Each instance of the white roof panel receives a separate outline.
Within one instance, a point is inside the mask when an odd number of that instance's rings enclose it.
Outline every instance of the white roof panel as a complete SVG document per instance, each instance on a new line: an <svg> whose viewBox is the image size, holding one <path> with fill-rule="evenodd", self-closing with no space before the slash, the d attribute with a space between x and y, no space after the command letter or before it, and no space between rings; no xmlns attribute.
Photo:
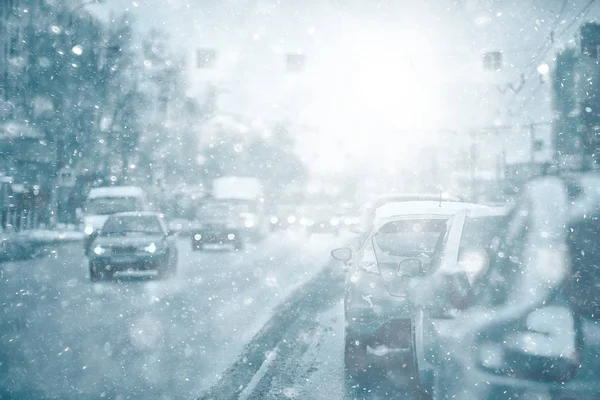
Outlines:
<svg viewBox="0 0 600 400"><path fill-rule="evenodd" d="M488 206L473 203L455 202L422 201L410 201L408 202L396 202L383 205L376 210L375 220L385 219L400 216L423 215L435 215L450 216L461 210L468 209L488 209Z"/></svg>
<svg viewBox="0 0 600 400"><path fill-rule="evenodd" d="M88 199L100 198L113 197L142 197L144 193L140 187L130 186L115 186L113 187L106 187L92 188L89 193Z"/></svg>

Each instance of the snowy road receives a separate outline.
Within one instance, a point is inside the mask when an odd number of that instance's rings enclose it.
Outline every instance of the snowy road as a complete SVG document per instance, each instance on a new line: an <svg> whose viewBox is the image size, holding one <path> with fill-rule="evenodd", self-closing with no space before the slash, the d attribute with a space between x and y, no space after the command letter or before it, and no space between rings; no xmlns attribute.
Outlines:
<svg viewBox="0 0 600 400"><path fill-rule="evenodd" d="M344 335L343 294L343 273L333 265L323 270L311 284L294 293L275 313L269 324L262 329L245 349L236 362L223 375L220 381L201 397L202 400L223 399L257 400L262 399L325 399L329 400L356 399L411 399L407 391L391 385L379 370L371 376L370 388L358 390L353 384L345 380L343 368L343 339Z"/></svg>
<svg viewBox="0 0 600 400"><path fill-rule="evenodd" d="M272 331L294 336L306 328L305 345L286 349L281 344L282 335L272 335L270 345L291 356L320 357L339 379L327 384L342 385L340 350L342 322L340 318L341 274L331 267L328 251L343 240L327 236L319 236L308 239L301 235L277 234L243 253L217 252L191 252L187 238L179 239L179 262L177 276L164 281L138 278L124 279L120 282L90 283L86 262L79 243L60 245L51 256L42 259L0 264L0 398L121 399L190 399L204 393L214 384L232 376L228 373L220 375L263 336L257 332ZM267 380L259 380L254 392L248 390L247 397L256 399L256 393L267 391L277 397L275 386L265 387ZM285 365L275 358L274 364L287 369L282 379L292 379L294 365ZM318 318L325 318L325 323L319 324L316 317L329 309ZM317 345L329 347L323 352L318 352ZM326 370L320 370L322 378L330 373ZM267 376L275 375L276 370L269 370ZM335 335L330 335L322 329L330 329ZM302 390L290 383L289 388ZM312 279L313 283L301 286Z"/></svg>

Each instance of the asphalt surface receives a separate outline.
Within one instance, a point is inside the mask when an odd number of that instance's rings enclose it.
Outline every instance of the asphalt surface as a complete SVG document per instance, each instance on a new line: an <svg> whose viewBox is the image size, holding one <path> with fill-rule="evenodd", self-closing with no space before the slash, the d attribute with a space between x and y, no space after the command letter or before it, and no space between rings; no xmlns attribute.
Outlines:
<svg viewBox="0 0 600 400"><path fill-rule="evenodd" d="M87 263L79 243L60 245L44 258L0 264L0 399L99 399L188 399L198 397L219 380L222 372L232 365L252 339L269 321L276 308L297 289L319 273L329 262L328 252L340 240L332 237L306 238L301 235L277 234L243 252L191 252L188 238L179 239L179 262L177 276L160 281L151 277L125 276L114 282L90 283Z"/></svg>
<svg viewBox="0 0 600 400"><path fill-rule="evenodd" d="M319 235L309 238L296 234L279 233L240 253L224 251L192 252L187 237L178 239L179 262L177 276L161 281L151 276L122 276L115 282L91 283L85 258L80 243L58 244L46 257L0 264L0 399L192 399L197 398L246 399L311 398L317 399L406 398L401 393L374 378L372 387L358 389L345 380L343 370L343 271L329 258L329 250L348 239Z"/></svg>

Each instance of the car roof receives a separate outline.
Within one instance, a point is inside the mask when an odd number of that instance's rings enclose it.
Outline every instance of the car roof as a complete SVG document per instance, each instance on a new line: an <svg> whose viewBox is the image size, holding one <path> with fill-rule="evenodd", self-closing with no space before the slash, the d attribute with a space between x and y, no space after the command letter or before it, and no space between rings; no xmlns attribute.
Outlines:
<svg viewBox="0 0 600 400"><path fill-rule="evenodd" d="M396 202L385 204L377 209L375 215L375 220L387 219L395 217L425 215L452 216L461 210L486 209L491 208L485 205L462 202L450 202L428 201L407 201L405 202Z"/></svg>
<svg viewBox="0 0 600 400"><path fill-rule="evenodd" d="M511 206L490 206L486 208L472 208L467 211L467 218L483 218L488 217L507 216L512 208Z"/></svg>
<svg viewBox="0 0 600 400"><path fill-rule="evenodd" d="M428 201L459 202L463 201L461 198L444 193L393 193L384 195L377 198L372 202L370 208L378 208L388 203L395 202L424 201Z"/></svg>
<svg viewBox="0 0 600 400"><path fill-rule="evenodd" d="M153 216L162 218L163 214L158 212L150 211L130 211L128 212L124 212L112 214L111 213L110 217L136 217Z"/></svg>
<svg viewBox="0 0 600 400"><path fill-rule="evenodd" d="M132 186L112 186L110 187L102 187L92 188L89 193L88 199L102 198L111 197L142 197L144 193L140 187Z"/></svg>

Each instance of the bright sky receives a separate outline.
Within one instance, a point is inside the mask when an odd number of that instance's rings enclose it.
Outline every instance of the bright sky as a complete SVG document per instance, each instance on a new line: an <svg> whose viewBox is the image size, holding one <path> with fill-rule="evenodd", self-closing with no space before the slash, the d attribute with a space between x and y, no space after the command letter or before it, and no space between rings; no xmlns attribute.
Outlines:
<svg viewBox="0 0 600 400"><path fill-rule="evenodd" d="M550 118L549 85L540 86L535 70L544 61L551 63L552 51L535 59L539 46L548 43L549 30L556 22L558 31L567 25L588 0L569 0L560 22L556 18L564 0L533 0L529 2L498 0L384 0L379 2L350 0L340 5L333 1L317 0L294 1L246 0L108 0L108 7L133 10L144 27L157 26L172 34L174 44L192 57L197 48L216 48L220 57L217 71L190 70L191 91L201 97L207 80L216 79L223 90L219 105L225 111L252 119L277 120L285 117L306 128L299 146L318 158L323 170L344 168L348 161L390 152L397 158L410 157L411 149L422 144L425 134L393 133L397 130L452 128L462 132L495 123L529 122ZM480 145L489 147L492 153L504 143L510 158L527 158L527 139L521 131L498 138L486 138ZM502 73L485 73L481 67L481 53L487 50L503 50L506 67ZM306 54L307 66L303 76L295 77L285 73L284 53L298 51ZM516 83L524 71L529 78L522 92L501 94L494 84ZM557 40L561 45L572 38L576 25ZM599 13L596 6L587 19ZM450 142L462 141L453 137Z"/></svg>

